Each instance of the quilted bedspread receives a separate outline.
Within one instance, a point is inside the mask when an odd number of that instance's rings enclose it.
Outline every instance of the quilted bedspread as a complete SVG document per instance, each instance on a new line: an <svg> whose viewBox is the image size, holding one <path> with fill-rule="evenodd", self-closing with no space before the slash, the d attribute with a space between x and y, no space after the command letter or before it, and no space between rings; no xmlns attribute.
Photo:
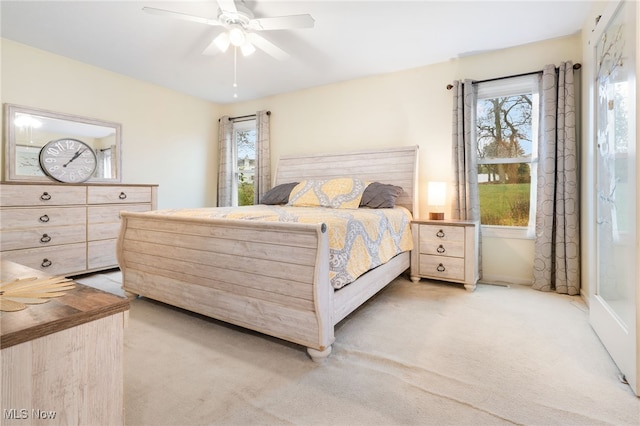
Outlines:
<svg viewBox="0 0 640 426"><path fill-rule="evenodd" d="M413 246L410 228L411 214L407 209L400 207L381 209L360 208L356 209L340 209L321 207L303 207L260 205L253 206L163 210L155 211L154 214L175 215L202 218L222 218L252 220L310 223L326 223L330 249L330 282L335 289L342 288L369 270L383 264L401 252L411 250Z"/></svg>

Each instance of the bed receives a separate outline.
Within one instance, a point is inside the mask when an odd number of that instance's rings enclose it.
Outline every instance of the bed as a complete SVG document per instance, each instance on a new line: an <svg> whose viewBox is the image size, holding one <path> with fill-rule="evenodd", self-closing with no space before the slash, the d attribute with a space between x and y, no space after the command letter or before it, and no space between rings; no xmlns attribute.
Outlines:
<svg viewBox="0 0 640 426"><path fill-rule="evenodd" d="M250 220L243 218L216 217L209 212L185 215L175 211L121 212L122 221L117 247L117 255L123 278L123 289L128 293L149 298L304 346L312 359L318 363L329 356L334 339L334 326L410 267L410 250L405 250L338 289L330 277L330 238L327 224L292 221ZM417 215L417 146L341 153L287 156L280 158L276 172L274 188L281 184L343 178L394 185L403 188L394 204L413 216Z"/></svg>

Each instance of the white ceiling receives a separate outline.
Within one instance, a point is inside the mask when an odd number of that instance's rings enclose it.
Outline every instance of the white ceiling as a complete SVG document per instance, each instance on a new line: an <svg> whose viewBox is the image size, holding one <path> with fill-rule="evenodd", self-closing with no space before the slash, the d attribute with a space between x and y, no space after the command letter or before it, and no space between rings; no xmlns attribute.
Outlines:
<svg viewBox="0 0 640 426"><path fill-rule="evenodd" d="M311 29L264 31L260 34L290 54L291 58L280 62L260 50L246 58L238 54L237 65L238 98L233 97L234 62L232 50L212 57L200 54L222 28L145 13L141 7L148 6L211 18L218 16L216 0L202 1L97 1L93 0L73 1L15 1L1 0L1 37L221 104L252 99L367 76L423 66L465 56L573 34L581 30L591 6L591 1L572 0L568 1L475 1L329 0L262 0L245 2L257 18L309 13L315 20L315 27Z"/></svg>

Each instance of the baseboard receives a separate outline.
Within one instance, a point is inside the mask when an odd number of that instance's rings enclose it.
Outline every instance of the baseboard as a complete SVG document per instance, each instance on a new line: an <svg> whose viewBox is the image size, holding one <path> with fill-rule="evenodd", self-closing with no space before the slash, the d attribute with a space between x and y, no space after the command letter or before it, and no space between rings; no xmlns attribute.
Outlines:
<svg viewBox="0 0 640 426"><path fill-rule="evenodd" d="M580 291L580 296L588 308L590 307L590 303L589 305L590 300L589 299L589 295L584 292L584 288L581 288Z"/></svg>
<svg viewBox="0 0 640 426"><path fill-rule="evenodd" d="M479 281L480 284L487 284L500 285L502 286L514 284L523 285L532 285L533 283L531 279L527 279L520 277L515 277L500 275L491 275L483 274L482 278Z"/></svg>

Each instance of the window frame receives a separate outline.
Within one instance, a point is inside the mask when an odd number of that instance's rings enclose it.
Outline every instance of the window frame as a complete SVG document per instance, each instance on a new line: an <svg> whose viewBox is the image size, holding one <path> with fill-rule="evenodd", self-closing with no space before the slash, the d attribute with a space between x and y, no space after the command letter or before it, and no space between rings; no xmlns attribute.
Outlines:
<svg viewBox="0 0 640 426"><path fill-rule="evenodd" d="M540 100L539 74L527 75L477 83L478 87L476 103L474 110L477 111L477 104L482 100L526 94L532 94L531 150L531 157L496 158L482 159L478 157L477 142L477 112L474 115L473 137L476 145L475 153L477 166L488 164L503 164L528 163L530 167L529 217L527 226L512 226L480 224L483 236L497 238L522 239L535 239L537 183L538 150L540 114L541 107Z"/></svg>

